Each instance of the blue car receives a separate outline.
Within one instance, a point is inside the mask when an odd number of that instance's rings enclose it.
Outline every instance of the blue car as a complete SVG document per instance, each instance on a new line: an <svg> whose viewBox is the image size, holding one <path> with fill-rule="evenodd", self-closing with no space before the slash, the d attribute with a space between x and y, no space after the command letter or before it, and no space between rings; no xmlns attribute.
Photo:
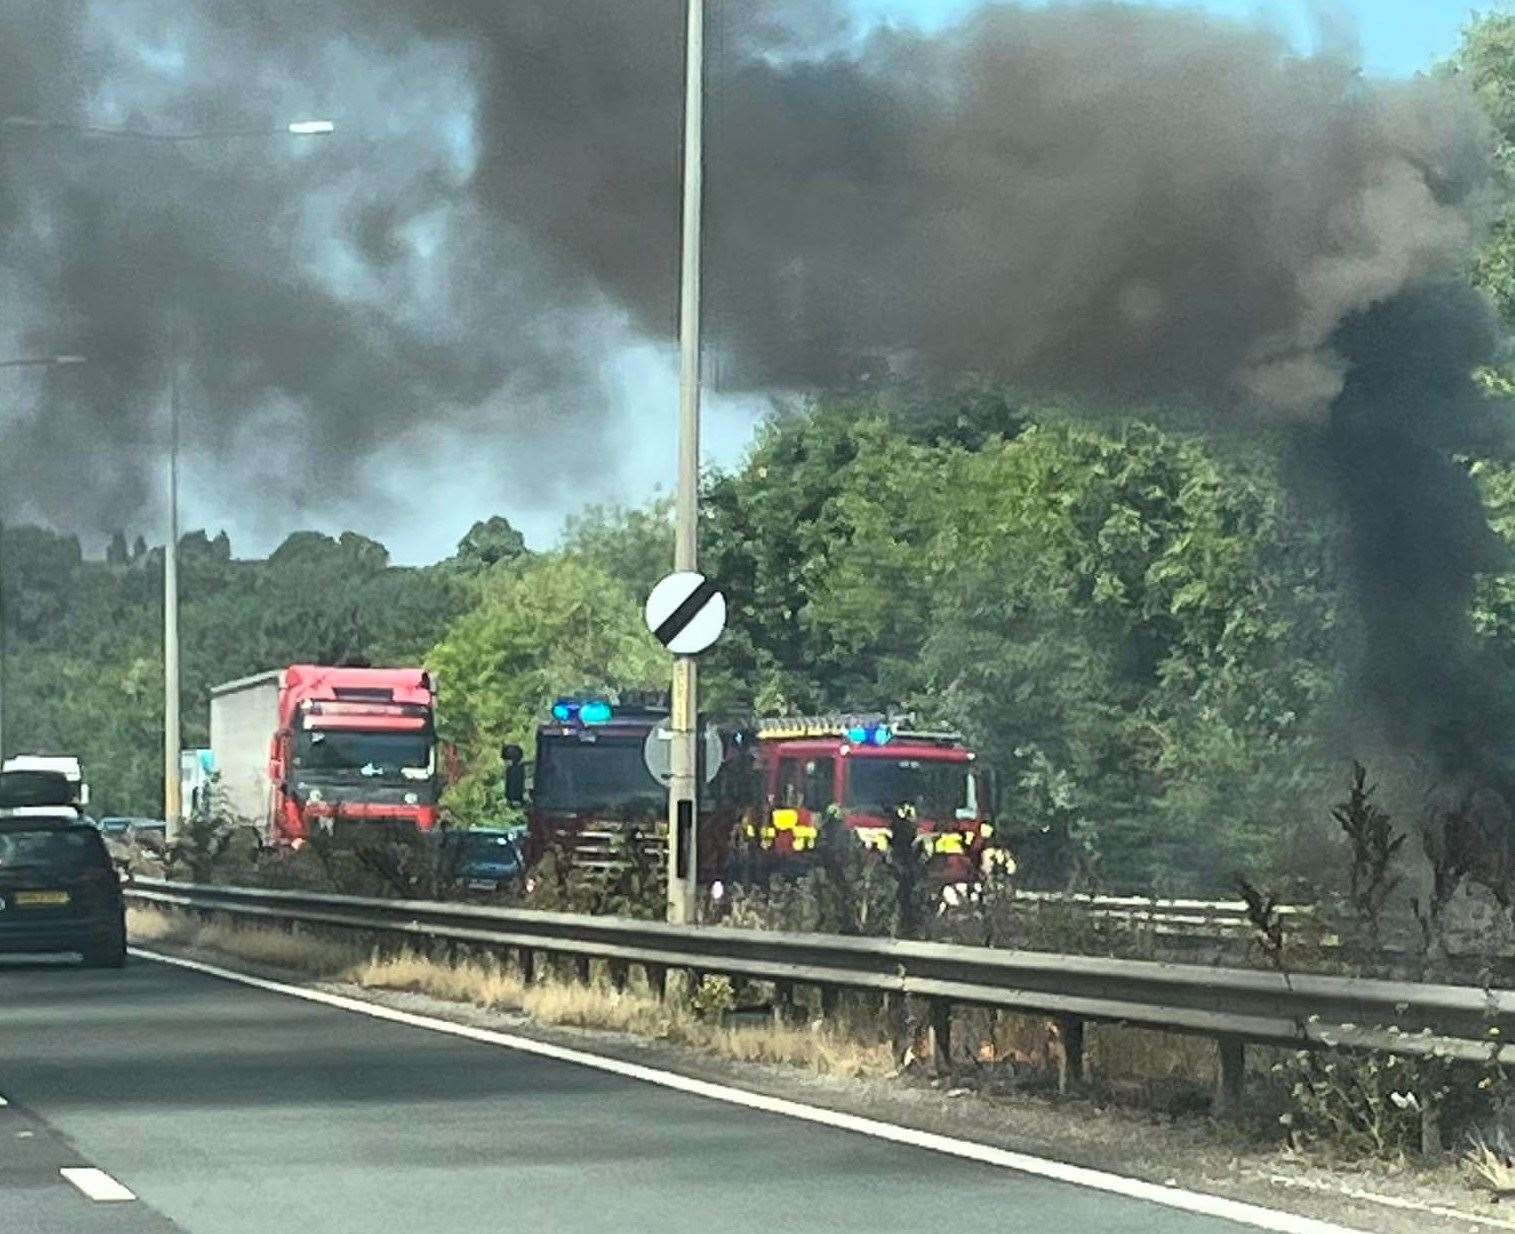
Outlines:
<svg viewBox="0 0 1515 1234"><path fill-rule="evenodd" d="M524 828L474 828L449 833L444 839L449 858L456 861L454 878L467 890L496 891L519 879L523 872L522 840Z"/></svg>

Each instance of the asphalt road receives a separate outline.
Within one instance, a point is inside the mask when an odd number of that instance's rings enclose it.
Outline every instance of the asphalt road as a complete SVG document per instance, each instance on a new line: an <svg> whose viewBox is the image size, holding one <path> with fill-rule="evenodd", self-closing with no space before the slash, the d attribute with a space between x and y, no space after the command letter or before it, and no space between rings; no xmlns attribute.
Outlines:
<svg viewBox="0 0 1515 1234"><path fill-rule="evenodd" d="M63 967L0 967L0 1129L0 1231L45 1234L247 1234L277 1230L305 1234L418 1234L632 1232L917 1231L1053 1231L1057 1234L1239 1234L1243 1227L733 1106L581 1067L342 1011L138 959L120 974ZM58 1176L62 1165L99 1167L139 1197L114 1205L91 1202Z"/></svg>

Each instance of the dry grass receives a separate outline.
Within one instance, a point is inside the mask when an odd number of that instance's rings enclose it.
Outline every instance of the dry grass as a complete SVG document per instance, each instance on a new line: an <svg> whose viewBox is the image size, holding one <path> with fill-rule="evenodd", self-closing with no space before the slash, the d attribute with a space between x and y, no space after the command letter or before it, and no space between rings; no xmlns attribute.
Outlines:
<svg viewBox="0 0 1515 1234"><path fill-rule="evenodd" d="M819 1074L850 1076L884 1075L895 1069L889 1047L834 1026L759 1024L731 1027L700 1018L679 1000L660 1001L648 991L549 979L529 984L517 973L492 960L440 961L409 951L391 955L364 955L357 947L318 937L263 927L217 922L203 925L181 914L133 907L128 914L128 931L134 942L170 944L196 950L207 950L257 963L350 982L365 988L404 991L492 1010L518 1010L541 1024L622 1032L669 1041L737 1061L800 1067Z"/></svg>
<svg viewBox="0 0 1515 1234"><path fill-rule="evenodd" d="M854 1077L885 1076L897 1069L889 1045L882 1042L869 1043L841 1034L817 1024L806 1026L747 1026L710 1030L714 1034L708 1048L725 1057L746 1062L756 1062L801 1067L818 1074Z"/></svg>
<svg viewBox="0 0 1515 1234"><path fill-rule="evenodd" d="M1464 1156L1464 1162L1471 1176L1474 1186L1489 1192L1498 1200L1515 1196L1515 1159L1506 1151L1492 1146L1479 1138Z"/></svg>
<svg viewBox="0 0 1515 1234"><path fill-rule="evenodd" d="M445 964L408 952L397 955L371 957L346 976L363 988L396 990L418 993L449 1001L469 1004L488 1009L520 1008L525 987L521 979L496 964L465 961L454 964Z"/></svg>
<svg viewBox="0 0 1515 1234"><path fill-rule="evenodd" d="M1135 1028L1092 1026L1086 1045L1086 1059L1091 1070L1110 1079L1148 1081L1181 1079L1204 1084L1213 1083L1219 1061L1215 1045L1206 1038Z"/></svg>
<svg viewBox="0 0 1515 1234"><path fill-rule="evenodd" d="M278 929L221 922L201 923L186 915L133 906L127 913L128 938L135 943L166 943L198 950L209 950L261 964L329 978L356 968L364 959L362 950L349 944Z"/></svg>
<svg viewBox="0 0 1515 1234"><path fill-rule="evenodd" d="M349 976L362 987L402 990L486 1008L518 1010L541 1024L621 1032L669 1041L737 1061L801 1067L819 1074L851 1076L884 1075L894 1069L888 1045L867 1043L823 1027L768 1024L727 1027L698 1018L680 1003L659 1001L649 993L635 990L618 991L607 985L549 980L527 985L519 975L491 962L442 963L413 953L371 958Z"/></svg>
<svg viewBox="0 0 1515 1234"><path fill-rule="evenodd" d="M160 910L132 906L126 910L127 933L130 940L135 943L174 942L187 942L193 937L194 924L189 918Z"/></svg>
<svg viewBox="0 0 1515 1234"><path fill-rule="evenodd" d="M297 934L283 930L218 923L200 926L193 943L195 947L218 951L257 963L299 971L322 977L334 977L347 973L363 962L364 952L353 945L305 934Z"/></svg>

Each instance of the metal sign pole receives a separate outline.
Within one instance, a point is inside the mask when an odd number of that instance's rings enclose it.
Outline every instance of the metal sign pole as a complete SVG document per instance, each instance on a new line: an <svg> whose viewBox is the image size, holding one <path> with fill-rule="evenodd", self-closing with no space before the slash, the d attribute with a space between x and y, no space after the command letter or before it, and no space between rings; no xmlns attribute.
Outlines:
<svg viewBox="0 0 1515 1234"><path fill-rule="evenodd" d="M178 501L179 397L179 309L176 283L170 330L169 383L169 442L167 476L168 498L168 528L165 547L163 604L164 672L164 812L166 841L179 841L182 821L178 553L179 521Z"/></svg>
<svg viewBox="0 0 1515 1234"><path fill-rule="evenodd" d="M700 327L703 125L704 0L687 0L686 77L680 306L680 402L675 570L698 570L697 538L700 406ZM671 924L691 924L696 920L697 834L697 669L694 655L677 656L672 685L671 727L672 731L669 818L667 918Z"/></svg>

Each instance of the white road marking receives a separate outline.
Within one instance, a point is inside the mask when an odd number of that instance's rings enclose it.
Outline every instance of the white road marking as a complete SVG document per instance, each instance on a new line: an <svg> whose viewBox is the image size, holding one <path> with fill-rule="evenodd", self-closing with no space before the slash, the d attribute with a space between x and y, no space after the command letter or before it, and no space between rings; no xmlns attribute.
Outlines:
<svg viewBox="0 0 1515 1234"><path fill-rule="evenodd" d="M132 948L130 954L252 987L355 1013L585 1067L738 1106L863 1135L1037 1177L1138 1200L1280 1234L1363 1234L1348 1227L1172 1186L1158 1184L801 1103L512 1034L416 1014L341 995L266 979L194 960Z"/></svg>
<svg viewBox="0 0 1515 1234"><path fill-rule="evenodd" d="M131 1201L137 1198L134 1193L104 1171L91 1167L64 1167L59 1170L60 1175L77 1188L93 1202L112 1202Z"/></svg>
<svg viewBox="0 0 1515 1234"><path fill-rule="evenodd" d="M8 1100L2 1095L0 1095L0 1108L8 1107Z"/></svg>

